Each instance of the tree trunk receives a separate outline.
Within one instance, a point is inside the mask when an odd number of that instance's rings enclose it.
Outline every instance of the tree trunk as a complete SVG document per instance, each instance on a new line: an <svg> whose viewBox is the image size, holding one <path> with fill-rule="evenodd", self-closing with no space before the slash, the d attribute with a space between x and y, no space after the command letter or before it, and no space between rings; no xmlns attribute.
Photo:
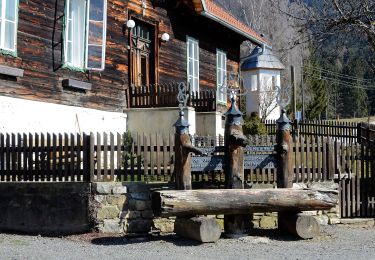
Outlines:
<svg viewBox="0 0 375 260"><path fill-rule="evenodd" d="M152 196L152 204L155 215L163 217L180 216L227 214L231 215L236 214L245 214L265 212L286 212L284 211L294 212L316 210L326 210L336 206L338 199L337 191L328 191L285 189L269 189L265 190L247 189L235 189L231 190L227 189L223 190L197 190L175 191L162 191L154 192Z"/></svg>
<svg viewBox="0 0 375 260"><path fill-rule="evenodd" d="M279 225L281 230L289 233L303 239L310 239L315 237L320 234L320 226L318 222L314 217L309 215L305 215L302 213L282 213L279 217Z"/></svg>
<svg viewBox="0 0 375 260"><path fill-rule="evenodd" d="M200 217L186 218L176 218L174 230L176 234L186 238L193 239L203 243L209 243L218 241L221 235L221 229L219 225L214 218L204 217Z"/></svg>

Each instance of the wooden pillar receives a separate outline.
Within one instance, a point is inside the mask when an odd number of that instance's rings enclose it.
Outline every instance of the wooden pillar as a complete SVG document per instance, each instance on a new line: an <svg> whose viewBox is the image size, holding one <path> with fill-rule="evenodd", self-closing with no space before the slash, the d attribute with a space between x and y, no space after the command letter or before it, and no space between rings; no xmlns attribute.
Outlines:
<svg viewBox="0 0 375 260"><path fill-rule="evenodd" d="M242 126L243 122L242 114L238 109L236 104L235 97L232 97L231 102L231 106L225 114L226 120L224 140L226 145L225 152L225 158L226 162L225 167L225 189L244 189L244 156L242 147L246 146L248 142L247 138L243 134ZM246 234L250 227L250 215L240 215L224 215L224 228L226 236L238 236Z"/></svg>
<svg viewBox="0 0 375 260"><path fill-rule="evenodd" d="M276 134L277 144L277 188L292 188L293 184L293 178L292 157L293 153L292 148L292 137L290 131L291 126L290 124L291 122L286 115L286 111L282 109L282 113L280 117L277 121L277 130Z"/></svg>
<svg viewBox="0 0 375 260"><path fill-rule="evenodd" d="M291 122L286 115L286 111L283 109L280 117L277 121L277 171L277 188L293 188L293 176L292 157L293 153L292 146L292 137L290 133ZM278 212L278 225L280 230L284 231L303 239L310 239L320 234L320 227L318 222L313 216L305 215L303 213L296 211L289 212Z"/></svg>
<svg viewBox="0 0 375 260"><path fill-rule="evenodd" d="M175 138L175 174L176 190L192 190L191 167L191 153L202 154L201 151L192 145L189 134L189 124L184 118L184 113L181 109L179 118L175 125L176 129ZM191 216L179 217L176 218L174 230L176 234L186 238L193 239L203 243L215 242L220 238L221 232L221 228L215 219L202 216L199 217L192 215Z"/></svg>
<svg viewBox="0 0 375 260"><path fill-rule="evenodd" d="M175 182L177 190L192 190L191 177L191 157L189 152L185 148L184 150L184 145L189 145L190 141L189 135L185 133L176 133L175 136Z"/></svg>
<svg viewBox="0 0 375 260"><path fill-rule="evenodd" d="M188 122L184 118L184 113L181 109L179 118L175 125L176 129L175 138L175 181L177 190L192 190L191 171L191 153L202 154L202 152L198 149L192 145L189 134L189 126Z"/></svg>
<svg viewBox="0 0 375 260"><path fill-rule="evenodd" d="M294 119L296 119L297 109L297 87L295 75L295 67L293 66L291 66L291 79L293 91L293 109L293 113Z"/></svg>

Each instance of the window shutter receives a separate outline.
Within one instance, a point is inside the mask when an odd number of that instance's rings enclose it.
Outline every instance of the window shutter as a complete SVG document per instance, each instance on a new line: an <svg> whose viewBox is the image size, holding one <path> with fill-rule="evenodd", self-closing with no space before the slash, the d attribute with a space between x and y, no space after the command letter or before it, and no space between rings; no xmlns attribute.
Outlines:
<svg viewBox="0 0 375 260"><path fill-rule="evenodd" d="M87 41L86 56L86 65L87 69L96 70L103 70L105 66L105 60L106 38L106 28L107 8L107 4L106 0L89 0L88 4L87 25Z"/></svg>

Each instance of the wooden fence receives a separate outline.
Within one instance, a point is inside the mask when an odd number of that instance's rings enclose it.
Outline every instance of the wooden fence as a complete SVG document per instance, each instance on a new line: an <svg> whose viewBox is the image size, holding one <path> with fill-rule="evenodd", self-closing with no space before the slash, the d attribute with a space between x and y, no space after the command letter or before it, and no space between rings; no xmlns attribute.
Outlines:
<svg viewBox="0 0 375 260"><path fill-rule="evenodd" d="M128 104L129 108L140 108L163 107L177 107L178 105L177 97L178 93L178 83L171 83L169 84L153 84L145 86L130 86L127 92ZM209 112L216 111L216 91L207 89L208 90L192 91L189 92L188 105L194 107L196 112Z"/></svg>
<svg viewBox="0 0 375 260"><path fill-rule="evenodd" d="M48 182L52 181L63 182L115 181L172 181L174 170L174 135L142 134L129 135L117 133L102 134L0 134L0 182L16 182L35 181ZM340 204L342 217L375 217L375 126L361 125L361 143L348 143L335 138L320 136L306 136L300 135L293 144L294 181L298 183L317 182L328 180L338 182L340 187ZM277 178L276 169L254 169L245 171L245 178L248 186L257 183L276 185ZM199 185L218 187L223 187L224 181L224 173L221 171L193 172L193 182ZM198 147L224 146L223 136L218 137L192 137L193 144ZM258 146L270 146L276 144L275 136L251 136L249 145Z"/></svg>
<svg viewBox="0 0 375 260"><path fill-rule="evenodd" d="M87 136L78 134L45 134L0 134L0 181L68 181L72 182L77 181L89 181L89 165L90 149Z"/></svg>
<svg viewBox="0 0 375 260"><path fill-rule="evenodd" d="M328 120L317 120L311 121L307 120L299 122L295 120L292 125L292 129L293 135L312 136L322 136L334 138L346 142L350 142L352 143L357 141L357 130L358 128L357 123L353 122L338 121ZM268 134L276 134L276 120L266 120L265 123L266 129Z"/></svg>
<svg viewBox="0 0 375 260"><path fill-rule="evenodd" d="M173 175L174 169L174 135L167 135L152 134L148 135L142 134L136 134L132 136L116 134L91 134L91 148L94 152L92 153L94 157L90 160L91 164L90 169L90 179L94 181L108 181L112 180L125 181L170 181Z"/></svg>
<svg viewBox="0 0 375 260"><path fill-rule="evenodd" d="M346 171L350 174L348 176L340 181L340 204L342 217L375 217L375 125L371 125L364 123L360 123L358 126L358 143L355 144L355 148L349 151L345 151L346 156L344 157L348 162L355 160L356 161L351 163L352 167Z"/></svg>
<svg viewBox="0 0 375 260"><path fill-rule="evenodd" d="M96 134L0 134L0 181L11 181L15 182L30 181L58 181L69 182L92 181L170 181L173 171L174 135L167 136L138 134L132 137L125 134L100 133Z"/></svg>
<svg viewBox="0 0 375 260"><path fill-rule="evenodd" d="M81 134L0 134L0 181L108 181L112 180L127 181L169 181L173 176L174 135L146 134L136 134L132 136L126 134L112 133L94 134ZM293 143L293 155L295 182L307 182L340 179L349 174L357 174L367 169L363 164L370 160L368 146L357 144L348 144L332 138L309 136L303 137L302 135ZM250 182L273 183L277 180L275 171L268 169L246 170L246 180ZM192 136L192 142L197 147L224 146L224 140L223 136L213 137L206 137ZM251 146L268 146L277 144L275 136L249 136ZM206 173L199 173L201 179Z"/></svg>

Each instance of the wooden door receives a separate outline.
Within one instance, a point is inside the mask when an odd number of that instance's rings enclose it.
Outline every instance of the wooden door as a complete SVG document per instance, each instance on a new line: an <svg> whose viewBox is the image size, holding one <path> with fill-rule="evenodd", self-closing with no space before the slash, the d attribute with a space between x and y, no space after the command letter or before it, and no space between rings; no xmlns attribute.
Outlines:
<svg viewBox="0 0 375 260"><path fill-rule="evenodd" d="M154 44L153 39L153 32L152 27L140 22L136 22L136 26L133 28L131 38L131 84L134 86L150 85L148 84L154 83L153 77L154 59L153 54L153 48Z"/></svg>

